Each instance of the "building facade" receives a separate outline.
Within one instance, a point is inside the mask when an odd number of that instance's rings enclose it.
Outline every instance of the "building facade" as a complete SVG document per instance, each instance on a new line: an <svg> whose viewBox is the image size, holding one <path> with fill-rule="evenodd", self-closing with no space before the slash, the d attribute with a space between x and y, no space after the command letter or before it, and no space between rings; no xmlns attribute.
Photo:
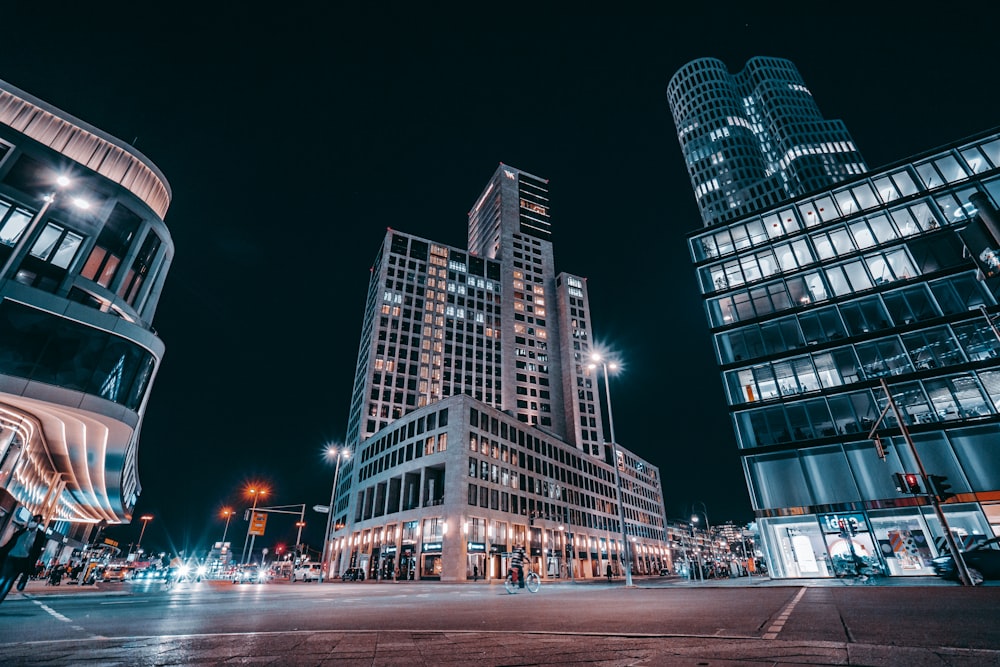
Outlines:
<svg viewBox="0 0 1000 667"><path fill-rule="evenodd" d="M759 531L759 543L774 578L833 577L851 572L857 556L893 576L933 574L929 559L947 552L946 526L960 548L1000 534L1000 460L996 446L1000 432L1000 333L997 328L996 246L981 217L993 215L1000 198L1000 134L994 130L911 158L721 222L708 215L709 228L689 235L690 252L695 265ZM913 492L897 490L895 474L921 471L944 482L929 490L924 477ZM940 522L929 492L940 498L946 524ZM682 118L676 123L679 136L687 127Z"/></svg>
<svg viewBox="0 0 1000 667"><path fill-rule="evenodd" d="M794 64L782 58L756 57L749 60L742 71L732 76L722 61L707 57L689 62L673 76L667 87L667 97L695 197L705 227L729 221L823 187L827 187L864 172L868 169L842 121L824 119L812 95Z"/></svg>
<svg viewBox="0 0 1000 667"><path fill-rule="evenodd" d="M602 576L610 563L617 573L624 553L611 446L605 438L597 376L591 367L592 327L585 279L554 270L547 181L501 163L469 213L468 249L455 248L389 228L372 268L345 443L353 453L342 468L333 509L333 576L350 567L364 567L370 577L385 575L452 580L505 576L505 555L516 544L527 546L542 576ZM630 551L635 569L659 567L665 546L663 501L656 467L619 447L627 535L635 541Z"/></svg>
<svg viewBox="0 0 1000 667"><path fill-rule="evenodd" d="M137 451L142 419L164 347L151 325L173 254L173 243L163 220L171 199L169 184L154 164L132 147L6 83L0 81L0 531L8 528L11 513L21 506L47 517L55 549L79 546L94 525L129 522L140 490L137 467Z"/></svg>

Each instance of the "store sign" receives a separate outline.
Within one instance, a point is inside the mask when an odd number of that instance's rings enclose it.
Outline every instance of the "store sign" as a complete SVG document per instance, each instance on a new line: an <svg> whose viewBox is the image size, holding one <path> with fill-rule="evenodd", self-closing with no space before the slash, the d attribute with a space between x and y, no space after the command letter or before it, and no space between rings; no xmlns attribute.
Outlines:
<svg viewBox="0 0 1000 667"><path fill-rule="evenodd" d="M389 555L394 554L396 553L397 549L395 545L390 545L392 546L384 546L382 549L383 554Z"/></svg>
<svg viewBox="0 0 1000 667"><path fill-rule="evenodd" d="M432 543L422 543L421 552L440 552L442 549L442 542L434 542Z"/></svg>
<svg viewBox="0 0 1000 667"><path fill-rule="evenodd" d="M486 549L486 544L482 542L473 542L469 541L471 542L467 542L467 552L472 553L485 553Z"/></svg>
<svg viewBox="0 0 1000 667"><path fill-rule="evenodd" d="M265 529L267 517L267 514L263 512L254 512L251 521L249 531L249 535L262 536L265 534Z"/></svg>
<svg viewBox="0 0 1000 667"><path fill-rule="evenodd" d="M866 526L863 514L842 515L830 514L828 515L820 515L820 522L824 533L839 533L846 529L854 534L861 532L866 532Z"/></svg>
<svg viewBox="0 0 1000 667"><path fill-rule="evenodd" d="M499 544L491 544L489 550L491 554L500 554L504 553L505 545Z"/></svg>

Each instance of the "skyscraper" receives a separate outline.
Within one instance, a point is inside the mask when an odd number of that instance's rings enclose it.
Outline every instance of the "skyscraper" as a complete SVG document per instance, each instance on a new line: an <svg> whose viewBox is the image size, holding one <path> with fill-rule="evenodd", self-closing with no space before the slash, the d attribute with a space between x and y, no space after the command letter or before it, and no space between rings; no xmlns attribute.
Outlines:
<svg viewBox="0 0 1000 667"><path fill-rule="evenodd" d="M705 227L734 219L865 172L867 168L844 124L838 120L825 120L795 65L786 59L755 56L737 75L731 75L722 61L707 57L687 63L669 80L667 95L681 149Z"/></svg>
<svg viewBox="0 0 1000 667"><path fill-rule="evenodd" d="M131 146L6 83L0 82L0 411L0 532L14 508L21 505L45 516L65 550L80 545L91 525L129 522L140 490L137 463L140 428L164 346L151 325L173 254L173 244L163 219L172 198L168 182L154 164Z"/></svg>
<svg viewBox="0 0 1000 667"><path fill-rule="evenodd" d="M504 555L517 543L529 546L537 567L547 576L598 576L623 553L614 470L604 434L597 376L591 367L592 331L585 279L554 270L547 181L501 163L468 213L468 249L456 248L389 228L372 268L345 441L354 454L343 469L334 507L336 573L347 567L362 567L372 576L394 575L398 566L405 577L463 579L476 571L488 578L505 574ZM662 499L656 467L623 449L620 462L629 535L638 540L632 564L653 571L665 560ZM449 525L462 532L448 537Z"/></svg>
<svg viewBox="0 0 1000 667"><path fill-rule="evenodd" d="M994 129L850 178L831 172L827 185L804 192L790 189L779 201L748 198L726 216L707 203L700 179L693 179L708 228L691 234L689 240L760 536L758 543L773 578L832 577L853 573L857 559L892 576L933 575L931 559L948 551L951 537L963 548L1000 533L1000 459L993 454L1000 431L1000 339L995 258L998 244L982 218L997 224L996 206L1000 198L1000 133ZM691 118L715 117L713 96L679 109L675 122L688 163L692 164ZM775 164L772 181L791 184L803 181L793 161ZM702 60L682 69L673 82L691 79L706 66ZM897 475L915 474L918 483L897 488ZM797 96L798 81L788 81L789 95ZM852 145L841 156L855 155Z"/></svg>

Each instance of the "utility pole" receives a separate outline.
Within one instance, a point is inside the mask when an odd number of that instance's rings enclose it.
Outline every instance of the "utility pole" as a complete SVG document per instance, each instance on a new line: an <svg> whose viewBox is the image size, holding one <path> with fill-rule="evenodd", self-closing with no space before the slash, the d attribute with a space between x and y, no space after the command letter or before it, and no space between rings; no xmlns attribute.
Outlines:
<svg viewBox="0 0 1000 667"><path fill-rule="evenodd" d="M884 417L889 407L893 410L902 435L917 466L922 483L933 508L942 527L948 548L956 565L956 570L962 584L968 586L974 585L969 574L967 566L955 540L937 494L931 486L930 481L917 450L902 416L901 412L892 395L884 378L880 378L880 384L887 397L888 405L869 434L869 439ZM876 448L881 451L881 445ZM880 456L884 457L884 451Z"/></svg>

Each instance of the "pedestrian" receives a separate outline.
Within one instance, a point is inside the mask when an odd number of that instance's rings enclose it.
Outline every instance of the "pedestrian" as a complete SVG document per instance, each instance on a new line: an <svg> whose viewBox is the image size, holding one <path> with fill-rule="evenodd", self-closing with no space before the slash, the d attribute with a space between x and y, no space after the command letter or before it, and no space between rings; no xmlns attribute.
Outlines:
<svg viewBox="0 0 1000 667"><path fill-rule="evenodd" d="M611 582L613 574L612 573L612 568L610 562L606 565L606 576L609 582Z"/></svg>
<svg viewBox="0 0 1000 667"><path fill-rule="evenodd" d="M474 582L478 581L479 572L478 565L474 565L473 568L473 578Z"/></svg>
<svg viewBox="0 0 1000 667"><path fill-rule="evenodd" d="M34 514L25 525L15 530L8 541L0 547L0 558L3 562L0 566L0 603L4 600L17 579L24 573L31 572L33 564L37 561L47 540L45 529L42 525L43 516Z"/></svg>

